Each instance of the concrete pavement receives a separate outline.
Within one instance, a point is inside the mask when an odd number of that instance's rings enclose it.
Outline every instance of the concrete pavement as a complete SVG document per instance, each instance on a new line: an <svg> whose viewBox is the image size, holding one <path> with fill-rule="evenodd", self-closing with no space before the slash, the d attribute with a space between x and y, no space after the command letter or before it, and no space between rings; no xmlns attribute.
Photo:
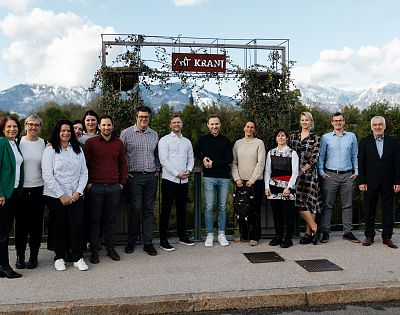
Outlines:
<svg viewBox="0 0 400 315"><path fill-rule="evenodd" d="M34 270L21 270L23 277L19 279L0 279L0 313L10 314L17 313L62 313L91 314L99 312L110 314L154 314L231 309L245 309L265 307L292 307L308 305L335 304L371 301L400 300L400 249L392 249L382 244L380 237L376 237L375 243L371 247L367 247L342 240L340 232L331 233L330 243L315 245L299 245L297 240L293 247L286 249L268 246L269 239L262 240L259 246L251 247L246 243L230 243L229 247L221 247L216 241L213 248L205 248L202 242L192 247L179 244L174 239L170 241L177 249L172 252L163 251L156 245L159 255L152 258L144 252L139 244L132 255L125 254L122 247L117 248L122 261L114 262L102 252L100 258L100 263L96 265L89 264L90 270L83 273L67 263L67 271L57 272L53 266L53 253L43 248L40 253L39 267ZM309 272L298 265L295 260L327 259L341 267L343 271L317 272ZM242 253L275 251L286 261L269 263L251 264ZM400 231L396 229L393 240L400 245ZM10 256L15 263L15 252L11 247ZM361 239L363 233L356 231L355 235ZM84 259L89 262L88 252Z"/></svg>

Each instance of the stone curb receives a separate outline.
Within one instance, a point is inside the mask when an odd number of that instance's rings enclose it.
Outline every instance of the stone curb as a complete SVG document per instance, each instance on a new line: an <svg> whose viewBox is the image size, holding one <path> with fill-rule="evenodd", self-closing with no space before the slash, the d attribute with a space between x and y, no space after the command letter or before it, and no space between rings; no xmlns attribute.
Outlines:
<svg viewBox="0 0 400 315"><path fill-rule="evenodd" d="M97 299L63 302L56 302L10 305L0 305L0 314L80 314L91 314L95 313L108 314L170 314L206 311L231 310L244 310L260 308L287 308L322 305L347 304L360 302L385 301L400 300L400 282L384 282L382 283L374 283L334 285L315 287L261 290L226 292L216 292L189 294L181 294L146 297L102 299Z"/></svg>

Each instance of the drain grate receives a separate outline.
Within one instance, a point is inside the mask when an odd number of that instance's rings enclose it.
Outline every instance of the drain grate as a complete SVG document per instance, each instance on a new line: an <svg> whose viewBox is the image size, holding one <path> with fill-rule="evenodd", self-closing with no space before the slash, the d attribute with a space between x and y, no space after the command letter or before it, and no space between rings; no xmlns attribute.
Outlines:
<svg viewBox="0 0 400 315"><path fill-rule="evenodd" d="M326 259L319 259L315 260L302 260L294 261L309 272L314 272L333 271L342 271L343 269L330 261Z"/></svg>
<svg viewBox="0 0 400 315"><path fill-rule="evenodd" d="M255 252L253 253L244 253L244 256L252 263L261 263L276 262L280 262L285 260L280 256L280 255L275 252Z"/></svg>

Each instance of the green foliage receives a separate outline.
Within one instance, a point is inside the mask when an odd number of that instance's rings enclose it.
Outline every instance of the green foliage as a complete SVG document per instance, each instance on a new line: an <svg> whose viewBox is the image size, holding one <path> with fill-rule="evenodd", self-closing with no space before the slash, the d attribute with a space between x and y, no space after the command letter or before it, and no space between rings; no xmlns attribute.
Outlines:
<svg viewBox="0 0 400 315"><path fill-rule="evenodd" d="M345 118L346 124L345 128L349 131L356 133L356 130L359 123L360 115L360 110L352 105L345 105L342 110L342 112Z"/></svg>
<svg viewBox="0 0 400 315"><path fill-rule="evenodd" d="M205 124L205 118L204 114L200 108L196 106L192 105L187 105L182 112L183 121L184 123L182 132L194 145L202 134L202 129Z"/></svg>
<svg viewBox="0 0 400 315"><path fill-rule="evenodd" d="M174 112L173 107L166 104L162 104L158 112L153 117L151 122L151 126L154 130L158 132L160 138L165 135L169 133L170 133L170 118L171 116Z"/></svg>
<svg viewBox="0 0 400 315"><path fill-rule="evenodd" d="M291 82L290 77L290 69L285 65L281 65L283 70L282 74L278 74L273 67L269 68L262 72L257 69L253 70L249 70L244 73L244 80L240 90L243 96L243 101L242 105L244 120L250 119L255 121L257 126L257 136L264 141L267 149L273 147L275 143L274 134L278 128L284 128L290 131L297 128L298 114L305 109L300 100L300 90L290 90L289 87ZM273 64L279 61L274 60Z"/></svg>
<svg viewBox="0 0 400 315"><path fill-rule="evenodd" d="M49 138L56 123L61 119L70 119L68 120L81 119L86 109L86 108L78 104L69 104L62 106L55 102L47 102L40 108L38 110L36 114L42 119L42 127L40 136L45 139Z"/></svg>
<svg viewBox="0 0 400 315"><path fill-rule="evenodd" d="M6 111L0 110L0 120L2 117L9 116L12 114L8 111ZM17 117L17 115L12 115L15 116Z"/></svg>

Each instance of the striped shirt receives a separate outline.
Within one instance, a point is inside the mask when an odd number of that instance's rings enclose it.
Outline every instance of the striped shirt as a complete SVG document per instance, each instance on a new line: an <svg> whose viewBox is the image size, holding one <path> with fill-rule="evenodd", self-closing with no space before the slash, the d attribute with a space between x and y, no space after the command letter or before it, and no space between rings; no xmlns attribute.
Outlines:
<svg viewBox="0 0 400 315"><path fill-rule="evenodd" d="M158 140L158 133L149 127L144 131L142 131L135 125L125 129L121 133L120 138L124 144L128 167L128 172L153 172L160 171L160 165L157 148Z"/></svg>

